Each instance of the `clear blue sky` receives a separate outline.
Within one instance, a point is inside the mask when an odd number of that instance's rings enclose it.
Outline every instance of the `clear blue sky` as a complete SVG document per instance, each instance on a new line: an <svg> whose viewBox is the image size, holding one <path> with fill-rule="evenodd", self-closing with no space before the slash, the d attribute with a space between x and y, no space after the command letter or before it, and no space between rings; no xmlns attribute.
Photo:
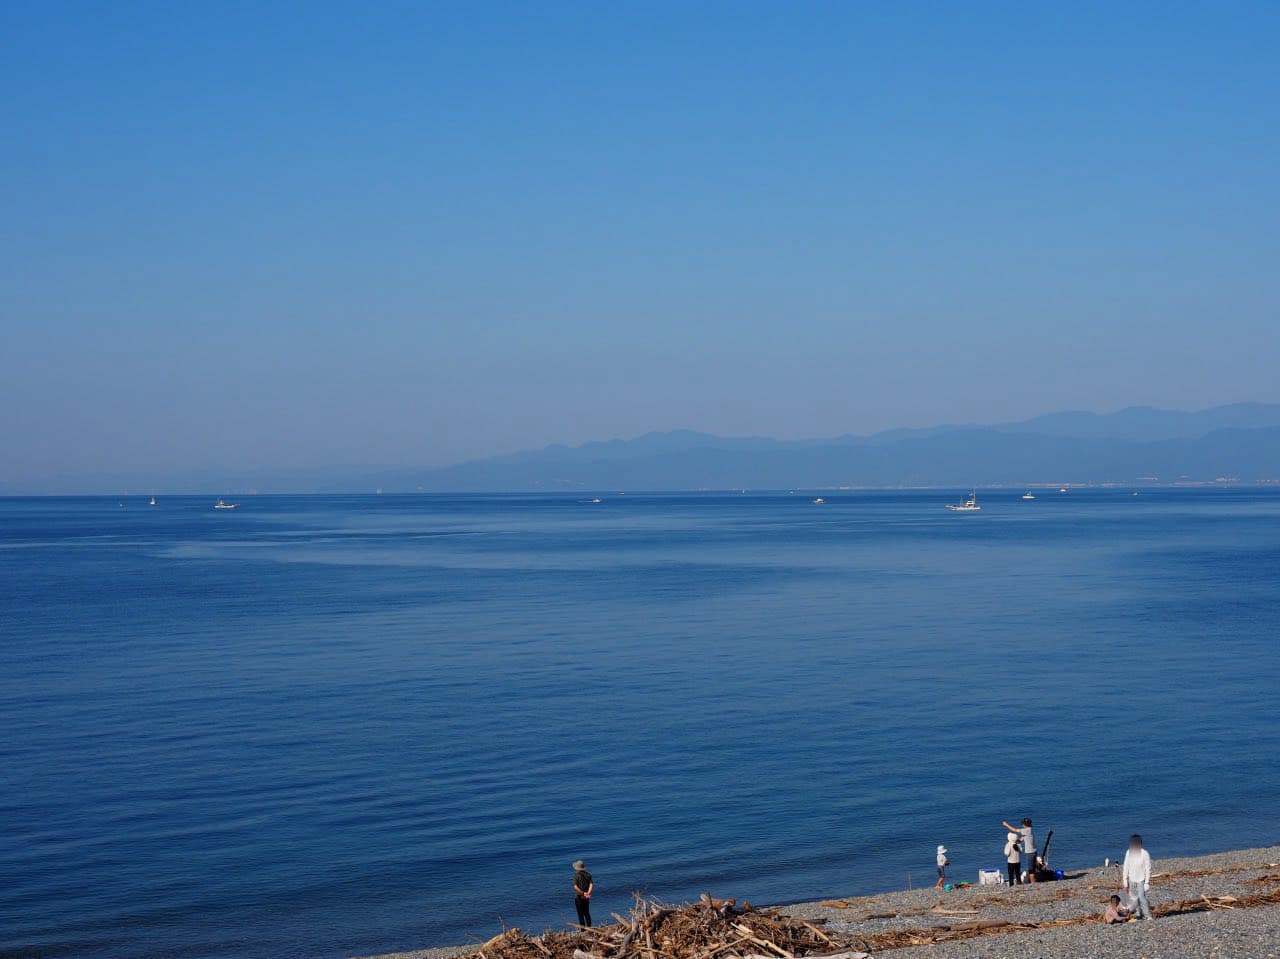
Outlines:
<svg viewBox="0 0 1280 959"><path fill-rule="evenodd" d="M1239 400L1280 401L1280 56L1280 5L1273 3L326 3L6 3L0 11L0 184L1 479L64 472L363 462L437 464L492 452L680 427L796 438L956 420L993 422L1066 407L1106 410L1136 403L1192 408Z"/></svg>

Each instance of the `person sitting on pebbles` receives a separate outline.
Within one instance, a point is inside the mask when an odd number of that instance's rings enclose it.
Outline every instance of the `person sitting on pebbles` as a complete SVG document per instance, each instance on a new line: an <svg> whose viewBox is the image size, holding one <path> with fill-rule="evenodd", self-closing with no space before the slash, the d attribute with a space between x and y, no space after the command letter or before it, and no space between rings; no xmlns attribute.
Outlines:
<svg viewBox="0 0 1280 959"><path fill-rule="evenodd" d="M1123 906L1119 895L1111 895L1104 913L1104 922L1108 925L1127 922L1131 917L1128 909Z"/></svg>

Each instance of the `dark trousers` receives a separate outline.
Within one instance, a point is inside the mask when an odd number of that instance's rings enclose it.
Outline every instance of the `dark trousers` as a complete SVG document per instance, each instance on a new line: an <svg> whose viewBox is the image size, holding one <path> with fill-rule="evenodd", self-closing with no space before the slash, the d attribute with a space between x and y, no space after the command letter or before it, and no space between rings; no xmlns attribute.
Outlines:
<svg viewBox="0 0 1280 959"><path fill-rule="evenodd" d="M590 912L590 900L576 895L575 902L579 926L591 927L592 924Z"/></svg>
<svg viewBox="0 0 1280 959"><path fill-rule="evenodd" d="M1008 881L1010 885L1015 885L1020 883L1021 868L1020 863L1007 863L1008 875Z"/></svg>

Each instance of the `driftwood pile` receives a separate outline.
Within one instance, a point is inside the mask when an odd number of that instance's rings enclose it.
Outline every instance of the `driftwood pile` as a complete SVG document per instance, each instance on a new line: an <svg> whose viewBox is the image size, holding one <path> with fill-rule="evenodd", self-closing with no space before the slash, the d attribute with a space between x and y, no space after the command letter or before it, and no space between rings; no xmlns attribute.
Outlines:
<svg viewBox="0 0 1280 959"><path fill-rule="evenodd" d="M812 956L827 959L860 959L867 954L855 937L825 933L815 925L783 915L776 910L755 910L748 902L739 907L736 900L718 900L705 893L698 902L676 907L637 897L628 917L614 914L615 923L595 928L578 928L571 932L549 932L538 938L523 935L518 928L509 930L481 945L473 955L478 959L807 959Z"/></svg>
<svg viewBox="0 0 1280 959"><path fill-rule="evenodd" d="M977 918L974 909L935 907L928 911L942 921L930 926L898 929L862 936L828 929L788 916L775 909L759 910L732 900L717 900L705 894L699 902L676 907L637 897L628 916L614 915L615 922L605 926L530 936L513 927L481 945L465 959L858 959L900 948L1102 922L1101 912L1049 921L1025 922ZM1157 906L1153 911L1158 916L1280 905L1280 888L1245 896L1203 896Z"/></svg>

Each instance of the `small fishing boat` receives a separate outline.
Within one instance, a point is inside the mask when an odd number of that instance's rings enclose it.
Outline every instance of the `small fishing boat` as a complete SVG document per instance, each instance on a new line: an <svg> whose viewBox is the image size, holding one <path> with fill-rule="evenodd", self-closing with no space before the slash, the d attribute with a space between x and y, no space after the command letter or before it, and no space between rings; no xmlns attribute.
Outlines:
<svg viewBox="0 0 1280 959"><path fill-rule="evenodd" d="M1059 489L1059 493L1066 493L1068 492L1068 488L1064 486Z"/></svg>
<svg viewBox="0 0 1280 959"><path fill-rule="evenodd" d="M1029 490L1022 495L1021 499L1025 501L1030 501L1036 498L1034 494Z"/></svg>
<svg viewBox="0 0 1280 959"><path fill-rule="evenodd" d="M600 504L603 502L601 498L593 498L591 501L592 504Z"/></svg>
<svg viewBox="0 0 1280 959"><path fill-rule="evenodd" d="M216 510L231 510L238 509L240 504L236 503L227 503L222 499L218 499L213 508Z"/></svg>
<svg viewBox="0 0 1280 959"><path fill-rule="evenodd" d="M825 499L821 497L817 497L812 501L814 505L825 505Z"/></svg>
<svg viewBox="0 0 1280 959"><path fill-rule="evenodd" d="M963 503L957 504L946 504L946 509L955 512L967 512L980 511L981 507L977 503L975 489Z"/></svg>

